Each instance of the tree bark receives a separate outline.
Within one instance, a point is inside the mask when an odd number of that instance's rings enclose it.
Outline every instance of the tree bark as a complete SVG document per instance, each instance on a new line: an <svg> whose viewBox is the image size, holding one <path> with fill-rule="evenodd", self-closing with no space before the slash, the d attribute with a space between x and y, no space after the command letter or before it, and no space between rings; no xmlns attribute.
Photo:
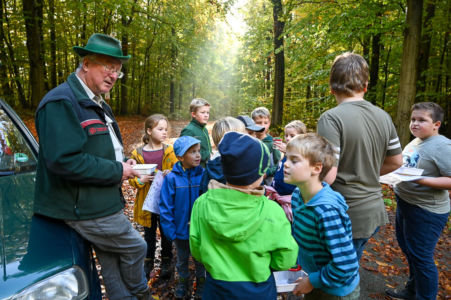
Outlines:
<svg viewBox="0 0 451 300"><path fill-rule="evenodd" d="M283 9L281 0L272 0L273 6L274 32L274 42L275 64L274 87L274 94L272 112L272 124L277 126L282 124L283 111L284 85L285 77L284 70L285 72L284 58L283 43L284 45L283 32L285 23L279 19L282 17Z"/></svg>
<svg viewBox="0 0 451 300"><path fill-rule="evenodd" d="M54 0L49 0L49 14L50 36L50 53L51 57L50 66L50 82L51 88L53 88L57 86L57 81L56 60L56 42L55 21L55 11Z"/></svg>
<svg viewBox="0 0 451 300"><path fill-rule="evenodd" d="M175 111L175 81L174 76L176 65L176 56L175 41L176 37L174 28L171 28L172 41L171 44L171 60L170 81L170 98L169 96L170 104L170 114L173 114Z"/></svg>
<svg viewBox="0 0 451 300"><path fill-rule="evenodd" d="M418 71L418 60L419 46L421 34L422 16L423 0L408 0L408 7L406 21L407 25L404 33L403 50L399 92L396 119L396 125L399 138L403 147L410 141L410 132L408 124L410 117L410 109L415 100L416 92L416 82Z"/></svg>
<svg viewBox="0 0 451 300"><path fill-rule="evenodd" d="M29 82L31 89L31 104L33 108L35 108L44 95L45 85L44 65L41 54L41 31L39 17L39 6L42 6L42 0L23 0L23 14L25 19L26 35L27 39L26 43L27 47L30 66L30 71Z"/></svg>
<svg viewBox="0 0 451 300"><path fill-rule="evenodd" d="M422 28L423 28L423 33L421 39L419 53L419 64L417 77L418 79L418 83L417 85L419 93L423 93L426 91L427 79L426 72L428 68L428 62L430 54L431 40L431 22L435 14L435 4L436 0L430 0L427 5L426 10L426 14ZM426 95L421 95L418 100L422 101L426 101Z"/></svg>

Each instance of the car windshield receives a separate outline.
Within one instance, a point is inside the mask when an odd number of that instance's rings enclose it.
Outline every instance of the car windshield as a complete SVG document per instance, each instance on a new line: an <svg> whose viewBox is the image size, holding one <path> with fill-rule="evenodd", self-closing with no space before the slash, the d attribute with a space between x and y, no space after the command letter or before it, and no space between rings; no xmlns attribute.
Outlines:
<svg viewBox="0 0 451 300"><path fill-rule="evenodd" d="M0 109L0 176L5 176L9 175L35 171L36 167L36 157L28 144L20 132L3 109Z"/></svg>

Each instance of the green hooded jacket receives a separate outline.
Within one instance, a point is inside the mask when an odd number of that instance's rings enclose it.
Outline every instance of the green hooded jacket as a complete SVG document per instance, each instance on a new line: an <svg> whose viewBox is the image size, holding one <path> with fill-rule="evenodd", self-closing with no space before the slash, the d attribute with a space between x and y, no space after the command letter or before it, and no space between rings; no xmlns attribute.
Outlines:
<svg viewBox="0 0 451 300"><path fill-rule="evenodd" d="M282 209L276 202L270 200L265 197L263 188L252 190L236 189L211 179L209 186L209 190L195 201L192 212L190 226L190 247L192 256L204 264L206 269L214 279L226 281L248 281L257 283L266 281L271 274L271 270L286 270L295 265L298 253L298 246L291 233L291 226Z"/></svg>

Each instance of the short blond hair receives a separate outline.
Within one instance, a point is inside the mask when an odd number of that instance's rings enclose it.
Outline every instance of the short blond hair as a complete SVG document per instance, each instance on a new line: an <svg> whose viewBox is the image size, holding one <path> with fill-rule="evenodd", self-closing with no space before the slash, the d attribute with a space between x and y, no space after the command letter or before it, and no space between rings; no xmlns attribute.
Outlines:
<svg viewBox="0 0 451 300"><path fill-rule="evenodd" d="M191 101L190 106L190 112L194 112L194 113L200 108L204 106L210 106L209 102L206 100L202 98L195 98Z"/></svg>
<svg viewBox="0 0 451 300"><path fill-rule="evenodd" d="M267 117L269 120L271 117L269 110L265 107L258 107L254 109L251 114L251 118L255 120L255 118L260 117Z"/></svg>
<svg viewBox="0 0 451 300"><path fill-rule="evenodd" d="M245 127L244 123L237 119L232 117L225 117L216 121L212 129L212 138L215 145L218 146L225 133L228 132L233 131L238 132L245 133Z"/></svg>
<svg viewBox="0 0 451 300"><path fill-rule="evenodd" d="M293 128L296 132L298 134L305 134L307 131L306 125L301 121L299 120L295 120L290 122L283 128L285 129L289 128Z"/></svg>
<svg viewBox="0 0 451 300"><path fill-rule="evenodd" d="M324 138L315 133L309 133L305 134L302 134L295 137L287 144L287 152L291 151L301 155L309 160L310 165L318 163L322 163L322 170L319 175L319 180L322 181L335 163L335 151L332 145Z"/></svg>

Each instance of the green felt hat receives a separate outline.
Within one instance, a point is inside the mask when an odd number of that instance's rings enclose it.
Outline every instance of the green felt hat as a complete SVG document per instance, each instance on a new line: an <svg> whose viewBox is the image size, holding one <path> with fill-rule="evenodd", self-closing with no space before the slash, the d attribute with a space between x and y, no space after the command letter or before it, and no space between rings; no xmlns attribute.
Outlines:
<svg viewBox="0 0 451 300"><path fill-rule="evenodd" d="M89 39L85 47L75 46L73 48L76 53L81 56L85 56L89 54L101 54L113 57L122 60L126 60L130 59L131 55L124 56L122 50L120 41L108 35L97 33L93 33Z"/></svg>

